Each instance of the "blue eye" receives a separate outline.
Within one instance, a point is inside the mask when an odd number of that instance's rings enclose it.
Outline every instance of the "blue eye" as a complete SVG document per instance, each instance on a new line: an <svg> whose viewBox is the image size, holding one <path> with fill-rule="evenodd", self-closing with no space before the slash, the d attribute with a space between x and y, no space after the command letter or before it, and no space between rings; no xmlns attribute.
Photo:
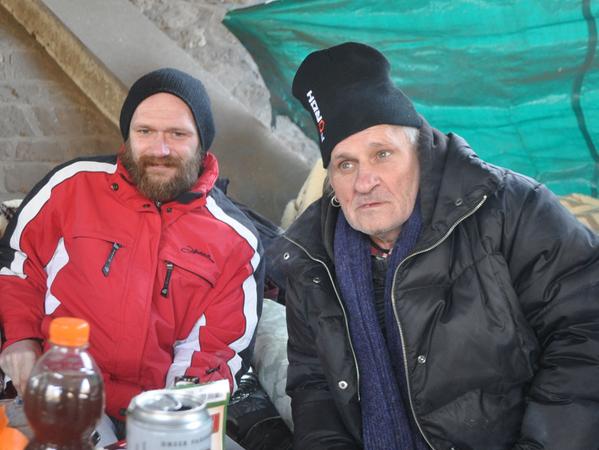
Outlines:
<svg viewBox="0 0 599 450"><path fill-rule="evenodd" d="M377 158L380 159L384 159L389 157L390 155L391 157L391 152L387 150L382 150L377 153Z"/></svg>

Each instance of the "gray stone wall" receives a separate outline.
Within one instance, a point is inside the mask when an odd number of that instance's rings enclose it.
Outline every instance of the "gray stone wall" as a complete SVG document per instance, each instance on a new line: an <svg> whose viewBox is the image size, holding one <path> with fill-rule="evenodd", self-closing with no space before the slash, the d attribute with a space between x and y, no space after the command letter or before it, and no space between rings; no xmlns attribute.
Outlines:
<svg viewBox="0 0 599 450"><path fill-rule="evenodd" d="M265 3L261 0L128 0L140 9L142 13L197 61L203 68L214 76L235 97L251 111L266 125L271 126L271 111L268 91L253 59L237 39L221 22L228 9L235 9ZM277 116L273 132L282 142L299 155L311 166L319 155L317 144L305 136L302 131L285 116Z"/></svg>
<svg viewBox="0 0 599 450"><path fill-rule="evenodd" d="M4 8L0 5L0 201L15 198L22 198L47 172L58 164L79 156L115 153L121 141L119 131L96 108L45 52L32 36L28 35Z"/></svg>

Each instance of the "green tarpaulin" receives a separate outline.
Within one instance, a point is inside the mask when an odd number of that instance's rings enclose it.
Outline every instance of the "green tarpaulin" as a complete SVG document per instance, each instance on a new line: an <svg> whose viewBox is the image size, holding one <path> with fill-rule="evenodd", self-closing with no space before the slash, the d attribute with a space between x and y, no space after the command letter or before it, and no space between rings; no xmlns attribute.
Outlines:
<svg viewBox="0 0 599 450"><path fill-rule="evenodd" d="M403 0L372 1L314 0L280 0L262 5L229 12L223 21L252 54L271 93L273 114L287 114L312 137L317 138L310 118L291 95L290 88L295 70L308 52L350 40L367 43L379 49L390 59L395 82L413 99L418 110L435 127L445 132L453 131L466 138L477 153L489 161L537 178L559 194L574 192L596 195L599 139L599 58L597 54L597 18L599 14L599 1L583 0Z"/></svg>

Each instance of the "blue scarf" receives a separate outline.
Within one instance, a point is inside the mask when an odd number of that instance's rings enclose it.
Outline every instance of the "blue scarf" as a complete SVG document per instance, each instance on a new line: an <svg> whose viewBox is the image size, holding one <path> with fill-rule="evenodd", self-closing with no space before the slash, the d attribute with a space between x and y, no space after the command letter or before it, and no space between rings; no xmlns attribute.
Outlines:
<svg viewBox="0 0 599 450"><path fill-rule="evenodd" d="M334 242L335 269L342 297L348 313L350 333L360 371L360 388L364 449L369 450L419 450L428 448L413 422L407 402L407 389L399 330L393 312L391 298L392 279L397 266L415 246L422 227L422 222L418 200L414 210L404 225L389 258L385 287L385 308L386 340L377 319L374 304L374 292L369 239L366 235L351 228L340 210L336 224Z"/></svg>

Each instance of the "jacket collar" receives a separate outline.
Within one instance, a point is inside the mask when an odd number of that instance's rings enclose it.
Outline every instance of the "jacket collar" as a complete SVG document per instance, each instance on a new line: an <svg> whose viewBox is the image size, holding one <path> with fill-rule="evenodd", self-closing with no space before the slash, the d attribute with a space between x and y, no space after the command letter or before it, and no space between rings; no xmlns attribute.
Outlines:
<svg viewBox="0 0 599 450"><path fill-rule="evenodd" d="M284 233L284 237L289 241L305 250L311 257L320 260L328 265L333 258L333 233L338 210L327 203L326 196L324 196L314 202L303 212L299 218L294 221ZM326 221L327 228L333 228L324 230L322 225ZM330 216L328 221L325 216ZM284 248L287 244L282 244Z"/></svg>
<svg viewBox="0 0 599 450"><path fill-rule="evenodd" d="M418 249L427 247L447 234L455 223L475 209L485 196L490 197L502 184L504 171L481 160L474 152L466 141L455 133L445 135L424 122L419 143L419 155L421 168L420 181L420 198L423 217L423 232L417 245Z"/></svg>

